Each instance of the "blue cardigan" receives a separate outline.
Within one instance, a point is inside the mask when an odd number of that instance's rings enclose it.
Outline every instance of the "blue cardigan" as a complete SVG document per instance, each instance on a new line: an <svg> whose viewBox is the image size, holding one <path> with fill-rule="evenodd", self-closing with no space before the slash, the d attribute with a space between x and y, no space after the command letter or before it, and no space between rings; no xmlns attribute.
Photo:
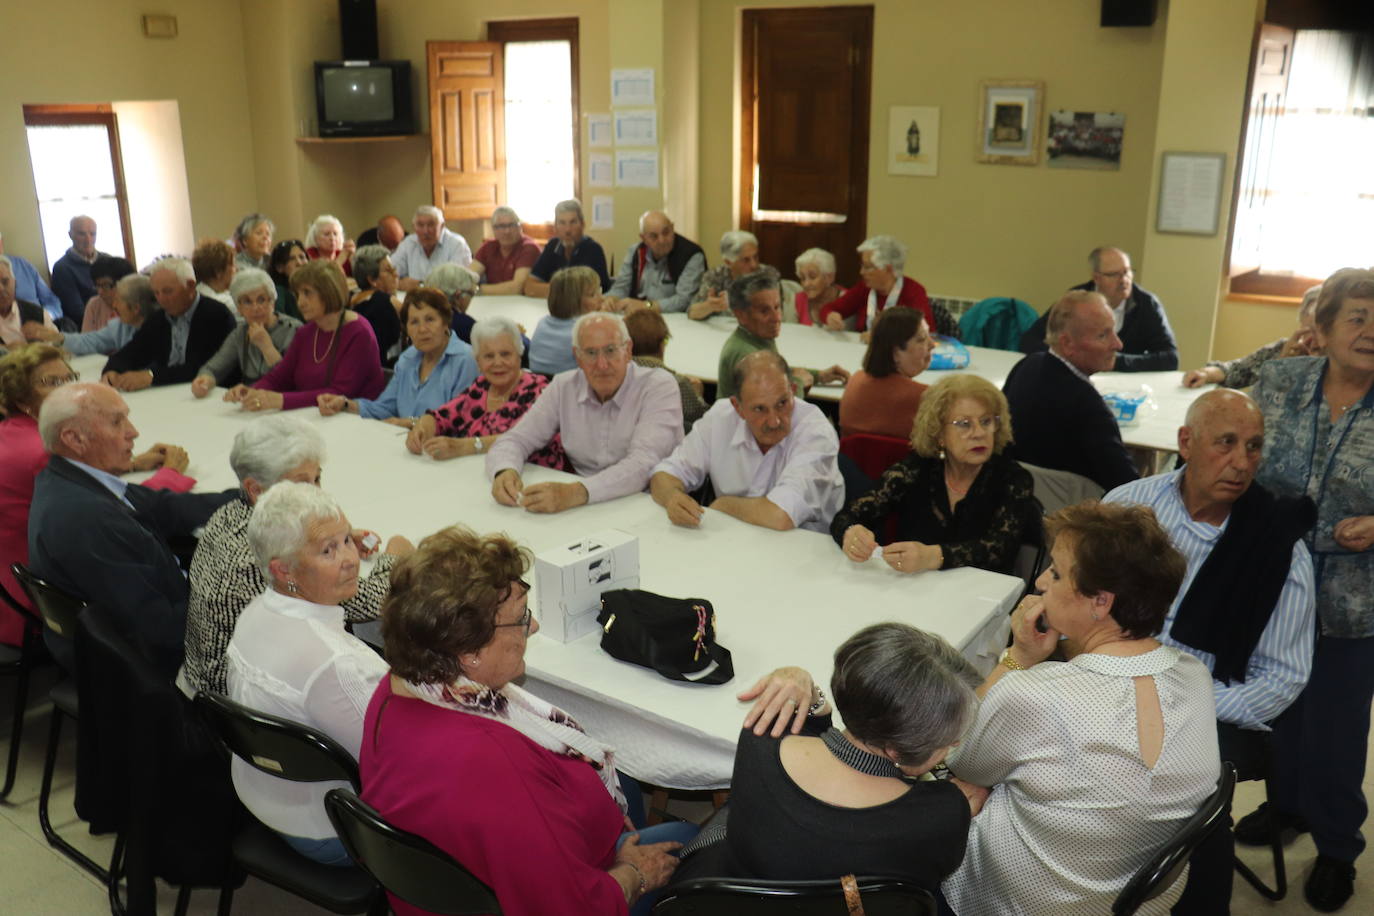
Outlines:
<svg viewBox="0 0 1374 916"><path fill-rule="evenodd" d="M452 400L476 380L478 372L471 346L459 339L456 333L450 331L449 342L443 354L427 380L422 383L419 377L422 355L414 346L408 347L397 360L393 376L377 399L357 399L360 416L365 418L378 419L419 416Z"/></svg>

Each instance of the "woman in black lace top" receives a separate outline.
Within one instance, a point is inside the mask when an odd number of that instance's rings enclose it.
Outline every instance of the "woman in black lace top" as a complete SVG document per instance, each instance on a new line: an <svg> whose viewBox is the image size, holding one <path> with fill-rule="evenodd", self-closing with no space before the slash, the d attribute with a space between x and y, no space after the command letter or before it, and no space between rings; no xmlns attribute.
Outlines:
<svg viewBox="0 0 1374 916"><path fill-rule="evenodd" d="M1013 438L1006 397L989 382L970 373L945 378L925 392L912 430L913 453L889 468L874 489L834 516L830 533L852 562L865 562L877 555L893 569L905 573L967 565L1008 573L1022 544L1041 542L1041 508L1034 496L1031 475L1003 452Z"/></svg>

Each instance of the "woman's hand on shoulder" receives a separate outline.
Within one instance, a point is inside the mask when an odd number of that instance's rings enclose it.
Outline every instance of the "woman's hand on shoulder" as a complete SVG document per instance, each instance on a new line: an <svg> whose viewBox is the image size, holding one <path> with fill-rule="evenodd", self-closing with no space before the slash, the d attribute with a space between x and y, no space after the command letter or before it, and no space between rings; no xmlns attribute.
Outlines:
<svg viewBox="0 0 1374 916"><path fill-rule="evenodd" d="M741 701L756 700L743 722L743 728L752 728L755 735L761 736L768 732L771 724L773 737L782 737L789 729L793 735L799 733L808 714L814 695L814 681L807 671L799 667L783 667L758 680L753 686L737 695Z"/></svg>
<svg viewBox="0 0 1374 916"><path fill-rule="evenodd" d="M625 864L633 866L644 879L646 892L652 892L665 886L680 862L673 853L683 846L679 842L667 842L639 845L639 834L632 834L625 839L616 855L615 865Z"/></svg>
<svg viewBox="0 0 1374 916"><path fill-rule="evenodd" d="M966 782L952 775L948 781L961 790L969 804L971 815L976 817L980 812L990 794L990 789Z"/></svg>

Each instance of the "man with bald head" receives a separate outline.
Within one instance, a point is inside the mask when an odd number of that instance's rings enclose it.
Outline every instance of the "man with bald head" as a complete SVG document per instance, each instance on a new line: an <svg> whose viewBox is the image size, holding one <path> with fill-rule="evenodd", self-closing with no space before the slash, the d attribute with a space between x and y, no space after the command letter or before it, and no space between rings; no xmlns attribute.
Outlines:
<svg viewBox="0 0 1374 916"><path fill-rule="evenodd" d="M137 432L122 396L107 386L90 383L61 386L44 400L39 416L39 431L50 462L36 478L28 528L30 566L35 574L84 600L116 622L120 631L171 681L182 661L189 588L167 539L192 536L220 506L236 497L236 490L213 494L179 494L130 484L119 476L129 471ZM45 629L44 637L55 658L71 671L74 659L71 640Z"/></svg>
<svg viewBox="0 0 1374 916"><path fill-rule="evenodd" d="M385 247L390 252L394 252L406 235L405 229L400 219L394 215L388 214L379 219L376 225L360 234L356 243L358 248L362 248L372 244L379 244Z"/></svg>
<svg viewBox="0 0 1374 916"><path fill-rule="evenodd" d="M794 397L790 368L778 353L761 349L742 358L733 369L736 395L716 402L669 457L657 465L650 481L651 494L674 524L695 528L703 523L704 509L690 494L710 479L715 497L709 507L761 527L784 531L796 527L828 532L830 521L844 502L844 483L837 465L838 438L820 408Z"/></svg>
<svg viewBox="0 0 1374 916"><path fill-rule="evenodd" d="M53 266L51 273L53 291L61 302L64 315L72 320L79 326L83 317L86 302L97 293L89 270L101 253L96 248L96 222L90 216L80 215L70 219L68 235L73 244Z"/></svg>
<svg viewBox="0 0 1374 916"><path fill-rule="evenodd" d="M706 269L706 256L698 244L676 233L671 219L662 211L652 210L644 213L639 220L640 242L630 248L607 294L607 302L621 312L647 306L662 312L681 312L687 310Z"/></svg>
<svg viewBox="0 0 1374 916"><path fill-rule="evenodd" d="M1108 302L1098 293L1071 290L1050 309L1045 333L1049 351L1028 355L1012 368L1004 384L1014 426L1014 458L1034 465L1072 472L1091 479L1107 490L1139 477L1126 451L1116 421L1089 378L1093 373L1110 370L1121 347Z"/></svg>
<svg viewBox="0 0 1374 916"><path fill-rule="evenodd" d="M1315 598L1312 559L1300 536L1316 522L1316 508L1308 497L1278 498L1253 481L1263 453L1264 421L1258 406L1243 392L1220 388L1201 395L1191 406L1178 436L1179 455L1187 462L1182 469L1129 483L1108 493L1103 501L1149 506L1187 563L1187 572L1158 640L1194 655L1212 670L1221 757L1236 764L1240 779L1263 779L1268 771L1267 735L1271 723L1296 700L1310 676L1315 640ZM1232 846L1229 828L1194 855L1187 889L1174 912L1224 913L1230 897Z"/></svg>
<svg viewBox="0 0 1374 916"><path fill-rule="evenodd" d="M551 513L640 492L647 486L651 470L679 444L683 434L682 404L676 379L667 371L631 363L631 341L623 319L612 313L593 312L582 315L573 327L573 353L578 367L559 373L514 427L496 440L485 460L493 498L502 505L523 507L528 512ZM528 456L549 444L559 434L573 470L583 479L572 483L546 482L525 486L521 474Z"/></svg>
<svg viewBox="0 0 1374 916"><path fill-rule="evenodd" d="M1093 291L1103 295L1112 311L1115 329L1123 345L1109 370L1122 372L1143 371L1173 371L1179 366L1177 344L1160 300L1151 293L1136 285L1130 258L1126 252L1112 247L1098 247L1088 257L1093 280L1072 288L1077 291ZM1045 333L1048 316L1047 312L1021 337L1021 349L1028 354L1046 349Z"/></svg>

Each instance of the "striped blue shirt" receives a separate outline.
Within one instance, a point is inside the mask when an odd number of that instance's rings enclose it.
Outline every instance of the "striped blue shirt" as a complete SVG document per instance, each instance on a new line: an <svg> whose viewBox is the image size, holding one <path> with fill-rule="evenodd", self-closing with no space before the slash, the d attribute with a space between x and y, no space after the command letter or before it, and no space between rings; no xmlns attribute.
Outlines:
<svg viewBox="0 0 1374 916"><path fill-rule="evenodd" d="M1306 684L1311 672L1315 635L1315 595L1312 562L1305 544L1300 540L1294 544L1288 576L1273 613L1248 662L1245 682L1227 686L1213 680L1217 720L1248 729L1269 731L1267 724L1291 705ZM1228 523L1219 527L1192 519L1184 505L1181 493L1182 470L1134 481L1114 489L1103 498L1103 502L1142 505L1152 509L1174 545L1187 560L1187 570L1178 595L1170 609L1159 641L1195 655L1210 671L1215 657L1176 641L1170 636L1174 617L1195 576Z"/></svg>

